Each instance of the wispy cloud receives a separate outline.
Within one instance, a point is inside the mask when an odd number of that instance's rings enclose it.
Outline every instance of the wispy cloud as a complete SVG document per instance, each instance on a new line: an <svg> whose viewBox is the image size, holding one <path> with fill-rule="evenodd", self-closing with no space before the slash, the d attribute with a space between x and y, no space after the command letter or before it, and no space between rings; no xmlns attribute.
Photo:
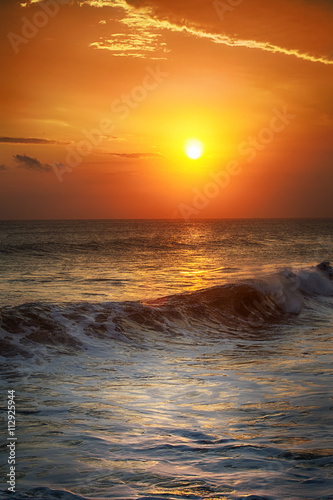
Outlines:
<svg viewBox="0 0 333 500"><path fill-rule="evenodd" d="M18 163L17 167L19 168L23 168L27 170L41 172L50 172L53 170L51 166L47 164L43 164L35 158L32 158L28 156L24 155L18 155L13 155L13 157L17 162Z"/></svg>
<svg viewBox="0 0 333 500"><path fill-rule="evenodd" d="M163 155L159 153L110 153L111 156L121 157L125 158L134 159L142 158L155 157L163 157Z"/></svg>
<svg viewBox="0 0 333 500"><path fill-rule="evenodd" d="M118 178L123 178L130 177L138 175L138 172L136 171L116 171L114 172L106 172L105 175L110 176L112 176Z"/></svg>
<svg viewBox="0 0 333 500"><path fill-rule="evenodd" d="M99 49L105 49L111 51L115 57L126 57L158 59L166 59L166 55L168 51L166 42L163 39L159 24L157 24L148 16L146 11L139 11L130 7L124 2L118 2L117 6L122 8L124 14L117 21L119 25L119 31L90 44L90 46ZM93 5L96 6L94 1Z"/></svg>
<svg viewBox="0 0 333 500"><path fill-rule="evenodd" d="M98 8L109 7L117 12L115 19L119 22L122 28L119 33L114 33L91 43L90 46L99 49L105 49L111 51L114 56L123 56L141 58L148 57L156 59L165 59L168 51L166 43L162 39L163 30L187 34L197 38L209 40L213 43L233 47L241 47L259 50L276 54L282 54L314 63L333 65L333 60L325 56L311 54L294 47L290 48L267 41L259 41L205 30L184 19L178 23L170 21L169 17L158 18L153 8L144 2L129 0L76 0L80 6L87 5ZM37 3L42 0L30 0L30 3ZM124 32L124 26L128 29Z"/></svg>
<svg viewBox="0 0 333 500"><path fill-rule="evenodd" d="M56 144L57 145L66 145L71 143L67 141L54 140L50 139L32 138L22 138L4 137L0 137L0 143L5 143L26 144L39 144L44 145L48 144L52 145Z"/></svg>
<svg viewBox="0 0 333 500"><path fill-rule="evenodd" d="M325 56L318 56L307 53L295 48L289 48L267 42L261 42L254 39L243 39L240 37L232 36L206 31L195 26L189 22L177 24L167 19L158 19L155 15L151 7L143 7L139 9L133 8L126 1L118 0L114 3L118 8L120 7L125 11L126 15L120 22L137 34L132 34L132 40L128 40L127 35L119 34L113 35L109 39L91 43L91 46L102 49L107 49L115 53L118 51L118 55L125 55L133 57L143 57L143 52L152 52L157 50L159 35L158 30L169 30L173 32L185 33L197 38L206 39L216 44L225 45L231 47L240 47L287 55L311 62L332 65L333 61ZM97 7L113 6L108 0L85 0L84 3ZM127 42L121 37L126 36L126 41ZM139 2L131 2L135 5ZM165 45L163 50L167 51Z"/></svg>
<svg viewBox="0 0 333 500"><path fill-rule="evenodd" d="M92 42L89 46L94 48L108 50L112 52L114 56L119 57L147 58L148 53L152 53L150 59L157 60L161 60L166 59L165 54L167 51L165 42L158 43L157 40L160 35L149 35L150 39L147 44L148 37L146 33L144 40L140 34L119 34L110 35L110 38L96 42ZM160 57L156 54L162 48Z"/></svg>
<svg viewBox="0 0 333 500"><path fill-rule="evenodd" d="M186 32L200 38L206 38L217 44L221 44L233 47L245 47L251 49L258 49L269 52L282 54L290 56L294 56L300 59L312 62L317 62L329 65L333 65L333 60L328 59L325 57L319 57L306 53L301 52L297 49L290 49L265 42L258 42L254 40L246 40L235 38L225 35L215 34L209 33L185 26L181 27L175 27L180 31Z"/></svg>

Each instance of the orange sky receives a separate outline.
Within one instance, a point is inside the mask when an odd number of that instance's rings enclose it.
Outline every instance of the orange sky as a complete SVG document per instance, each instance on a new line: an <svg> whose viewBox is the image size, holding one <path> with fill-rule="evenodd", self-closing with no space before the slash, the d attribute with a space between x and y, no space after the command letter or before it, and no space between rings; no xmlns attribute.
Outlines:
<svg viewBox="0 0 333 500"><path fill-rule="evenodd" d="M210 1L70 0L27 1L1 0L2 116L0 135L0 219L256 217L333 217L332 181L333 123L332 77L333 63L333 3L329 0L242 0ZM184 143L191 138L199 139L204 145L204 155L195 161L184 154Z"/></svg>

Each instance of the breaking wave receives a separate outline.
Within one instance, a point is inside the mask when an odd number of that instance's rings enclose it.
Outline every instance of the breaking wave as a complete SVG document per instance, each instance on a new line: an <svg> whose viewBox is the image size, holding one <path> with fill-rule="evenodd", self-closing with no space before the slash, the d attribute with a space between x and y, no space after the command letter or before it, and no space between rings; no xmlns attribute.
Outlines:
<svg viewBox="0 0 333 500"><path fill-rule="evenodd" d="M153 340L171 340L181 337L192 338L193 341L206 336L216 335L220 336L262 330L274 324L290 321L301 313L304 308L332 307L332 302L322 298L333 296L333 282L328 274L318 267L294 273L286 269L265 278L248 280L160 298L154 300L117 302L62 304L28 303L12 307L4 307L0 309L0 335L1 353L2 357L20 356L27 357L36 350L36 345L63 353L71 353L90 347L92 340L125 342L140 347Z"/></svg>

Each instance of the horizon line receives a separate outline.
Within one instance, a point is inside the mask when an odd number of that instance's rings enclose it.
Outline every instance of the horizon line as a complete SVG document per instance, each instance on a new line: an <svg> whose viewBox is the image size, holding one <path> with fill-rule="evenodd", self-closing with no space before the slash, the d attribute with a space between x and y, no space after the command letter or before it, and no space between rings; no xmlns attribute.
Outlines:
<svg viewBox="0 0 333 500"><path fill-rule="evenodd" d="M35 222L70 221L175 221L190 222L199 221L222 220L321 220L333 220L333 216L312 216L308 217L304 216L300 217L296 216L292 216L288 217L215 217L197 218L193 218L186 220L180 217L178 218L60 218L30 219L31 218L23 219L0 219L0 223L3 222Z"/></svg>

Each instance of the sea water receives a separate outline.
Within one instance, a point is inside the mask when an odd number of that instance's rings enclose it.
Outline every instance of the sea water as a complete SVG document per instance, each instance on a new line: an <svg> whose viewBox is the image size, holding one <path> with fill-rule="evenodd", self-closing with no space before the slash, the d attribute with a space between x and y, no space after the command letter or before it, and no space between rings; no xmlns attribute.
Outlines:
<svg viewBox="0 0 333 500"><path fill-rule="evenodd" d="M321 261L332 259L333 220L98 221L0 221L1 282L0 286L1 386L3 418L1 499L76 499L255 499L333 499L332 370L333 282L315 266ZM10 389L15 391L16 420L15 493L8 493L7 393Z"/></svg>

